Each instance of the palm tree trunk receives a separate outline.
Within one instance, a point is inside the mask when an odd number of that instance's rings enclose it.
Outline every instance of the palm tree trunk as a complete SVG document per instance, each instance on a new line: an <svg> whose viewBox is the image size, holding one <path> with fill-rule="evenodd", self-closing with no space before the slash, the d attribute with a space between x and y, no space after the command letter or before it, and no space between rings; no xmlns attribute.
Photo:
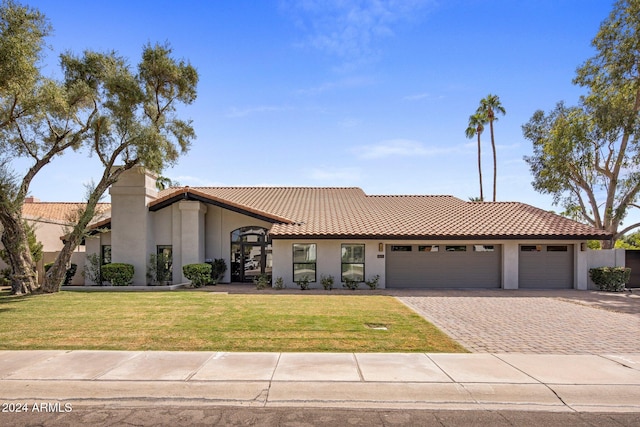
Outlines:
<svg viewBox="0 0 640 427"><path fill-rule="evenodd" d="M490 126L491 142L492 146L493 156L493 201L495 203L496 199L497 165L496 147L495 146L494 137L493 120L489 121Z"/></svg>
<svg viewBox="0 0 640 427"><path fill-rule="evenodd" d="M478 137L477 139L478 143L478 171L479 175L480 195L480 201L484 201L483 190L482 174L481 163L481 143L480 132L477 133Z"/></svg>

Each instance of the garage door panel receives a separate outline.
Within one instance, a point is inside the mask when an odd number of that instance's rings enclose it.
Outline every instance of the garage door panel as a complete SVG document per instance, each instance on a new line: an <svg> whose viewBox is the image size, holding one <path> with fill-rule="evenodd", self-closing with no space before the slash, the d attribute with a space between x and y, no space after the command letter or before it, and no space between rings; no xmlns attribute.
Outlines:
<svg viewBox="0 0 640 427"><path fill-rule="evenodd" d="M392 251L390 246L387 247L386 287L394 288L499 288L501 284L501 247L495 244L493 252L474 252L472 245L466 245L467 251L463 252L445 251L445 245L439 245L439 252L426 252L418 251L419 245L412 245L412 251Z"/></svg>
<svg viewBox="0 0 640 427"><path fill-rule="evenodd" d="M523 251L523 247L528 247L533 249L533 246L522 245L519 249L519 288L526 289L569 289L573 288L573 245L537 245L536 250L528 251ZM560 251L556 249L567 249Z"/></svg>

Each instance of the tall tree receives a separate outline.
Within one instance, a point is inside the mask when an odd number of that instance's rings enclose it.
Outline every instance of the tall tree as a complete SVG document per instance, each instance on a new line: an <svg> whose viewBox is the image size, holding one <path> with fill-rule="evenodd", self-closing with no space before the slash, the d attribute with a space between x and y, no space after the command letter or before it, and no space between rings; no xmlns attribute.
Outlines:
<svg viewBox="0 0 640 427"><path fill-rule="evenodd" d="M470 139L477 135L477 153L479 181L480 193L479 201L484 201L483 190L482 172L481 161L481 134L483 133L485 124L488 122L486 118L481 112L477 112L469 117L468 127L465 131L466 136Z"/></svg>
<svg viewBox="0 0 640 427"><path fill-rule="evenodd" d="M58 107L62 97L55 83L42 77L39 68L45 38L49 35L51 28L44 15L34 9L20 5L10 0L5 0L0 3L0 157L0 223L2 227L1 241L4 247L7 260L12 272L11 281L13 293L30 293L38 287L36 271L31 253L28 248L28 235L21 217L22 205L27 194L29 185L35 175L51 158L63 143L64 138L51 140L41 146L22 146L16 143L17 138L29 139L35 136L31 134L19 135L21 129L15 125L20 122L36 131L41 131L33 123L42 122L47 118L42 112L49 108L61 114L63 109ZM9 170L9 163L12 158L37 155L38 159L29 169L21 181Z"/></svg>
<svg viewBox="0 0 640 427"><path fill-rule="evenodd" d="M481 100L477 112L478 113L483 114L489 124L493 158L493 201L496 202L497 176L497 159L494 132L494 122L497 121L497 114L506 115L506 110L502 105L498 96L490 94Z"/></svg>
<svg viewBox="0 0 640 427"><path fill-rule="evenodd" d="M534 154L525 158L534 176L533 186L537 191L553 195L555 204L562 203L566 213L595 227L611 232L614 237L612 241L604 242L603 247L610 248L624 234L640 226L640 222L620 228L630 208L639 207L637 201L640 185L640 2L633 0L618 0L592 42L596 54L577 69L574 84L587 88L588 92L575 107L568 107L560 103L548 114L538 110L523 128L524 136L533 142Z"/></svg>
<svg viewBox="0 0 640 427"><path fill-rule="evenodd" d="M32 83L15 72L15 84L6 84L0 79L0 103L2 107L0 125L0 147L8 159L23 157L31 160L31 166L19 180L6 167L0 171L0 218L3 228L2 241L8 253L19 261L11 261L13 294L33 293L37 286L35 273L31 267L21 215L22 207L32 178L56 156L69 149L84 150L99 160L104 168L98 183L89 192L85 209L78 216L78 220L66 237L63 248L46 275L41 291L56 292L62 282L73 251L83 238L89 223L95 215L96 205L109 186L127 169L140 165L157 172L176 161L179 155L187 150L195 135L191 122L179 119L176 114L176 104L191 104L196 99L197 72L190 64L172 58L170 47L163 45L145 45L137 72L132 71L124 59L113 53L85 52L81 57L68 53L61 56L61 65L65 80L58 82L41 78L36 65L45 31L41 31L33 39L33 50L39 53L28 58L25 68L33 71ZM35 22L44 28L44 18L31 10L10 2L2 3L2 33L0 37L0 56L5 42L9 53L20 56L22 47L10 37L13 32L5 29ZM20 17L4 25L16 10L21 12ZM31 20L24 18L32 13Z"/></svg>
<svg viewBox="0 0 640 427"><path fill-rule="evenodd" d="M195 135L191 122L180 119L175 113L177 103L190 104L195 100L198 75L194 67L187 63L173 59L170 47L161 45L148 45L143 49L142 58L135 75L123 59L111 54L86 52L82 58L63 54L62 61L66 69L67 83L76 84L80 81L96 90L97 96L94 100L100 111L94 116L86 139L103 166L103 173L99 181L90 192L86 206L70 234L66 236L63 248L47 274L42 288L44 292L57 292L63 280L73 252L85 235L89 224L96 214L96 206L108 187L115 183L123 172L137 165L143 165L148 169L159 173L167 166L175 163L180 155L187 151Z"/></svg>

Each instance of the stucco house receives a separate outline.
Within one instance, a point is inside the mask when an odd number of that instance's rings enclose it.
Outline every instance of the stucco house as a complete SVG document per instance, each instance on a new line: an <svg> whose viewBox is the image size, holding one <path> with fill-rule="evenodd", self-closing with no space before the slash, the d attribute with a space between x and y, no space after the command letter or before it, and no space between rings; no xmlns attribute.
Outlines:
<svg viewBox="0 0 640 427"><path fill-rule="evenodd" d="M312 287L320 287L320 275L333 275L338 286L347 277L360 281L379 276L379 286L389 288L563 288L588 289L587 240L611 238L607 233L537 208L517 202L467 202L451 196L371 196L356 188L262 187L227 187L171 188L157 192L153 174L138 168L125 172L111 190L111 215L95 225L103 231L86 240L86 253L99 254L105 261L131 263L135 268L134 284L145 285L150 255L162 253L171 259L174 283L185 283L181 266L222 258L228 266L223 282L246 282L261 274L283 279L285 285L292 288L298 279L308 276Z"/></svg>

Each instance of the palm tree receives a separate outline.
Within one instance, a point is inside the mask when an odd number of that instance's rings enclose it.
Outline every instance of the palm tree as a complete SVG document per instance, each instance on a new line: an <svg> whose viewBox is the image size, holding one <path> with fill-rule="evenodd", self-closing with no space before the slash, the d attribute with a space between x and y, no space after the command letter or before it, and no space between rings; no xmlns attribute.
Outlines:
<svg viewBox="0 0 640 427"><path fill-rule="evenodd" d="M176 187L180 186L180 182L174 181L167 177L163 176L158 176L157 180L156 181L156 189L160 191L164 190L167 188L172 187Z"/></svg>
<svg viewBox="0 0 640 427"><path fill-rule="evenodd" d="M477 135L478 168L480 190L480 194L479 201L484 201L483 190L482 174L481 161L481 135L484 130L484 126L487 122L486 117L481 112L477 112L470 116L468 126L465 132L466 136L470 139Z"/></svg>
<svg viewBox="0 0 640 427"><path fill-rule="evenodd" d="M493 122L497 120L496 114L506 115L506 111L502 105L498 96L490 94L488 96L481 100L477 112L484 114L490 126L490 131L493 154L494 171L493 176L493 201L496 202L496 191L497 169L496 150L495 146Z"/></svg>

